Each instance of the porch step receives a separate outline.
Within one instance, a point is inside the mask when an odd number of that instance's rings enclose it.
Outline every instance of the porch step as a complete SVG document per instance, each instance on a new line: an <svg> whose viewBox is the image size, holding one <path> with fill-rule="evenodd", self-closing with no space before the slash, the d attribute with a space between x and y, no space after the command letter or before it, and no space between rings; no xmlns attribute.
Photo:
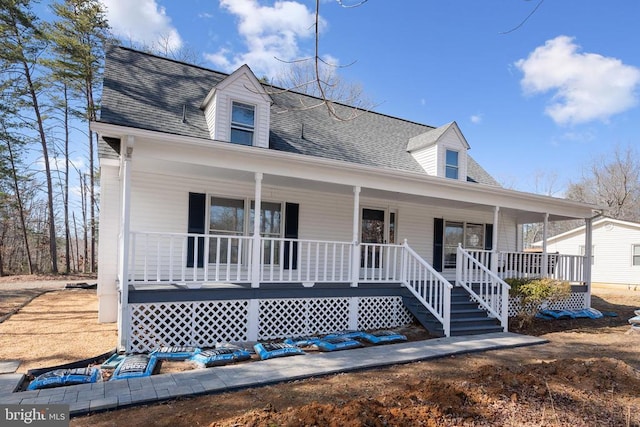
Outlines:
<svg viewBox="0 0 640 427"><path fill-rule="evenodd" d="M472 335L496 332L500 332L503 330L499 320L488 316L487 312L479 307L478 303L472 300L467 290L461 287L454 287L452 290L451 313L451 321L450 332L451 336Z"/></svg>
<svg viewBox="0 0 640 427"><path fill-rule="evenodd" d="M453 287L451 294L451 313L450 336L472 335L496 332L500 332L503 330L499 320L488 316L486 311L480 308L478 303L472 300L468 292L463 287ZM419 323L428 330L430 334L437 336L444 336L444 331L441 323L432 315L430 311L421 304L408 290L404 289L402 293L403 301L405 306L414 316Z"/></svg>

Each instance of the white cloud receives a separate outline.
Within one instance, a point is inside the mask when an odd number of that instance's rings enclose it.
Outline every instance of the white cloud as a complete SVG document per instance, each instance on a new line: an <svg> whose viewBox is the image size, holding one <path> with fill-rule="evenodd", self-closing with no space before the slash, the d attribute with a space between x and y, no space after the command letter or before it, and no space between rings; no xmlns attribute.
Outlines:
<svg viewBox="0 0 640 427"><path fill-rule="evenodd" d="M478 124L482 123L483 119L483 115L481 114L475 114L470 116L470 121L474 124Z"/></svg>
<svg viewBox="0 0 640 427"><path fill-rule="evenodd" d="M156 0L101 0L107 9L107 18L115 34L123 39L148 46L154 49L163 49L169 51L179 49L182 45L182 40L177 30L171 23L171 18L167 15L164 7L158 5Z"/></svg>
<svg viewBox="0 0 640 427"><path fill-rule="evenodd" d="M238 18L238 31L247 49L244 53L231 52L225 48L213 53L206 53L204 58L226 71L232 71L244 64L248 64L256 74L261 75L265 74L272 78L279 75L284 65L280 60L289 61L297 59L301 59L302 55L299 43L301 39L312 38L314 34L315 10L308 9L306 5L295 1L277 1L271 6L262 6L255 0L220 0L221 7ZM322 20L321 28L325 25Z"/></svg>
<svg viewBox="0 0 640 427"><path fill-rule="evenodd" d="M606 121L613 115L623 112L635 106L638 102L636 90L640 84L640 69L622 63L619 59L592 53L582 53L571 37L559 36L532 51L527 58L519 60L515 64L524 74L521 85L526 94L534 94L552 92L553 96L545 111L557 124L575 124L598 120Z"/></svg>

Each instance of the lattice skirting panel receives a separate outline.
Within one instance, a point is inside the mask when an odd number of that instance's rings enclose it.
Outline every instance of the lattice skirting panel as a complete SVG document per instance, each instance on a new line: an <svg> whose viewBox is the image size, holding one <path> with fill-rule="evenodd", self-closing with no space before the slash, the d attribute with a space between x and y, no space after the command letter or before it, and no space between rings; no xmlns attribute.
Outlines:
<svg viewBox="0 0 640 427"><path fill-rule="evenodd" d="M581 292L572 292L568 298L544 306L545 309L562 310L579 310L584 308L588 308L587 301L588 296L587 293ZM522 308L520 298L510 298L509 301L509 310L508 308L509 317L514 317L518 315ZM537 308L539 309L543 308L542 305Z"/></svg>
<svg viewBox="0 0 640 427"><path fill-rule="evenodd" d="M414 318L403 305L401 297L349 297L293 299L263 299L252 305L258 310L257 316L250 314L250 300L176 302L172 303L138 303L129 305L129 352L147 352L164 345L171 346L190 345L200 347L211 347L220 342L237 341L246 341L254 339L265 340L296 336L322 334L348 329L372 330L398 327L410 324ZM251 321L257 322L254 330Z"/></svg>
<svg viewBox="0 0 640 427"><path fill-rule="evenodd" d="M239 341L246 341L248 337L248 330L249 304L248 300L232 300L228 301L211 301L160 303L142 303L129 305L130 320L129 327L129 352L147 352L164 345L173 346L186 346L209 347L214 346L216 342Z"/></svg>
<svg viewBox="0 0 640 427"><path fill-rule="evenodd" d="M407 325L413 322L413 316L405 307L400 297L369 297L365 298L360 298L358 309L358 330L374 330L397 327Z"/></svg>

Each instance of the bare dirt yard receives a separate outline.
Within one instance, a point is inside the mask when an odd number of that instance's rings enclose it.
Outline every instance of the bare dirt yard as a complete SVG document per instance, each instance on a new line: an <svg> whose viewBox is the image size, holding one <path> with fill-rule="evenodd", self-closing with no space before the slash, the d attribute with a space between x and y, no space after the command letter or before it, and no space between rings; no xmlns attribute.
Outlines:
<svg viewBox="0 0 640 427"><path fill-rule="evenodd" d="M513 426L640 426L640 333L631 333L627 321L640 306L640 292L624 287L596 287L592 306L604 312L616 312L619 317L606 317L597 320L587 319L546 321L538 320L521 332L543 337L550 342L543 345L478 353L353 373L347 373L220 394L189 398L72 418L71 426L405 426L469 426L490 425ZM64 324L75 334L78 330L78 310L84 316L96 308L87 302L86 306L56 310L74 312L70 323L59 317L52 321L43 311L39 321ZM45 294L35 299L11 317L18 316L42 299L60 293L65 301L77 296L95 298L95 291L70 292L65 290ZM56 351L55 335L40 334L39 345ZM82 358L99 354L84 344L84 337L77 340L78 347L86 347ZM93 319L84 325L92 333L101 334L93 312ZM31 339L28 333L13 337L13 343ZM111 341L104 350L111 349L115 340L108 332L104 339ZM7 344L2 342L0 358L6 359ZM0 339L4 337L6 330L0 330ZM0 327L12 323L5 321Z"/></svg>

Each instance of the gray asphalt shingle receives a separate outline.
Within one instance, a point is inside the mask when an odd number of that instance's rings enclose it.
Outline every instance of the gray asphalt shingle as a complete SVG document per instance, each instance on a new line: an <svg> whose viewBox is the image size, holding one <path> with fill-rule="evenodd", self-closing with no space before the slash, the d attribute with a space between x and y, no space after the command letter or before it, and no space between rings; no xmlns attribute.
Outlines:
<svg viewBox="0 0 640 427"><path fill-rule="evenodd" d="M211 88L224 79L227 74L117 46L108 48L104 77L100 122L199 138L210 138L204 114L200 107ZM273 90L264 86L273 100L270 128L270 149L344 161L364 165L417 172L424 171L407 150L410 139L434 130L433 127L373 112L361 111L353 120L339 121L331 118L324 107L303 108L319 104L320 99L289 91ZM494 185L499 185L488 173L469 156L468 176L470 181ZM114 149L101 140L98 149L100 158L117 156ZM343 105L336 105L337 113L343 117L351 116L353 108Z"/></svg>

